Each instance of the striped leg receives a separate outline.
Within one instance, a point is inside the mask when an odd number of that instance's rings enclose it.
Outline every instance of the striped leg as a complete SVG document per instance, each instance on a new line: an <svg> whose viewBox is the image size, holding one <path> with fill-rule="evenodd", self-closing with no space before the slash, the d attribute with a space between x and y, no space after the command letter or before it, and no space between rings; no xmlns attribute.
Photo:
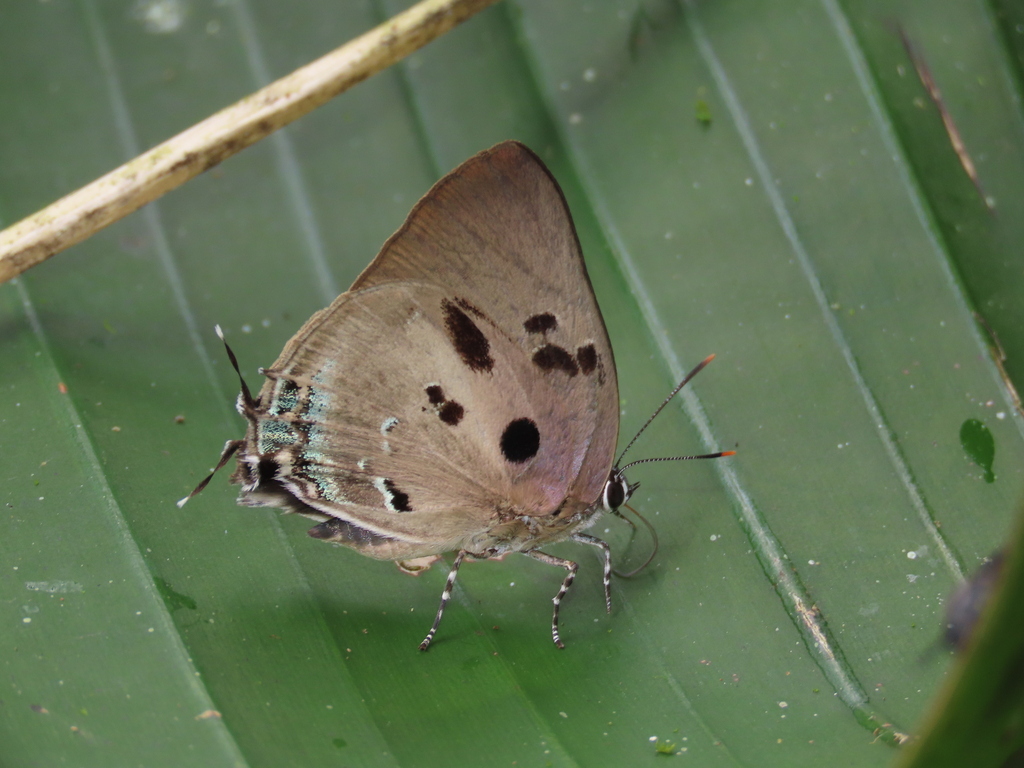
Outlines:
<svg viewBox="0 0 1024 768"><path fill-rule="evenodd" d="M575 533L569 538L574 541L591 545L599 548L603 550L604 560L603 583L606 605L606 609L609 614L611 613L611 577L612 571L610 546L605 542L595 537L581 533Z"/></svg>
<svg viewBox="0 0 1024 768"><path fill-rule="evenodd" d="M460 566L467 553L465 550L460 550L455 559L447 579L446 585L442 594L441 601L433 624L426 637L419 646L420 651L426 651L431 643L441 621L446 605L450 598L452 589Z"/></svg>
<svg viewBox="0 0 1024 768"><path fill-rule="evenodd" d="M558 628L558 619L561 600L572 585L578 568L578 564L569 560L549 555L537 550L528 550L523 553L543 563L564 568L568 571L567 575L553 600L554 608L552 620L552 635L554 643L559 649L564 649L564 645L560 639Z"/></svg>

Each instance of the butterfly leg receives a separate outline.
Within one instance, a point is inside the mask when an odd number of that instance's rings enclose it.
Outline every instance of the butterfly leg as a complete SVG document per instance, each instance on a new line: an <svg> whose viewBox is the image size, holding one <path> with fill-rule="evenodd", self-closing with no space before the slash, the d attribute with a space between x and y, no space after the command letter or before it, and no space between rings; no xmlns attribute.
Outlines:
<svg viewBox="0 0 1024 768"><path fill-rule="evenodd" d="M611 578L612 570L610 546L604 541L593 536L581 533L576 533L570 536L571 540L597 547L603 550L604 561L603 580L604 592L607 612L611 614Z"/></svg>
<svg viewBox="0 0 1024 768"><path fill-rule="evenodd" d="M528 550L523 553L543 563L564 568L568 572L557 594L553 599L554 608L552 620L552 635L554 643L559 649L564 649L564 645L560 639L558 628L558 620L561 601L573 583L579 564L569 560L549 555L537 550Z"/></svg>
<svg viewBox="0 0 1024 768"><path fill-rule="evenodd" d="M453 586L460 566L467 553L465 550L460 550L457 555L448 576L439 607L433 624L426 637L419 646L420 651L426 651L431 643L441 621L446 605L450 599Z"/></svg>

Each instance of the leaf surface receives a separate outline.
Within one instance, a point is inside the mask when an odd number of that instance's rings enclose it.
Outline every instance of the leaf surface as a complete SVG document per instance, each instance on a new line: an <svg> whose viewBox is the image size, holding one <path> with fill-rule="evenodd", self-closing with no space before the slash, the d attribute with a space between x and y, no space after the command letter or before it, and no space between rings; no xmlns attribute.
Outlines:
<svg viewBox="0 0 1024 768"><path fill-rule="evenodd" d="M1024 483L1022 421L1006 385L1024 371L1023 273L1017 252L1024 220L1019 47L1012 4L849 0L588 3L527 0L493 7L427 49L0 290L0 453L5 457L0 524L4 765L197 765L648 765L674 751L715 766L880 765L896 756L885 744L915 730L947 671L948 653L935 653L947 594L1005 539ZM662 549L647 571L614 584L614 615L603 614L599 563L570 544L551 549L582 564L562 617L564 653L549 643L550 601L561 574L526 558L466 565L434 648L418 653L447 574L438 566L419 578L306 537L307 522L236 506L223 476L180 511L175 506L244 427L231 409L238 383L211 329L222 325L251 385L300 325L353 280L431 182L478 150L510 137L524 141L547 161L569 199L619 364L625 442L689 367L713 351L718 357L632 449L631 459L737 449L727 461L636 466L636 507L657 525ZM141 3L129 6L60 0L11 7L1 28L0 221L8 224L398 11L401 3ZM648 541L612 519L593 528L627 565L644 559ZM974 419L992 436L992 483L963 449L960 428ZM977 170L972 182L942 117L941 101ZM928 93L914 61L931 72L942 99ZM992 355L996 337L1006 352L1005 381Z"/></svg>

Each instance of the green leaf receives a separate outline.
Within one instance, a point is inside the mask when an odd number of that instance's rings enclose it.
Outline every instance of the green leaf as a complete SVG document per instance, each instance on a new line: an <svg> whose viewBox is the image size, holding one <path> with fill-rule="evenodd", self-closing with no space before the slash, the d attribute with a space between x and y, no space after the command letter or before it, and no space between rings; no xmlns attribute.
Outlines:
<svg viewBox="0 0 1024 768"><path fill-rule="evenodd" d="M968 582L967 591L974 603L970 608L981 616L972 626L958 627L964 634L963 646L967 651L938 697L926 722L922 740L910 749L900 764L901 768L940 768L944 766L981 765L1006 766L1018 765L1024 753L1024 631L1020 618L1024 608L1024 527L1018 523L1018 531L1008 551L992 561Z"/></svg>
<svg viewBox="0 0 1024 768"><path fill-rule="evenodd" d="M762 3L635 0L629 3L527 0L495 6L420 53L0 290L0 503L0 660L7 686L0 699L3 765L298 766L323 765L658 765L694 757L701 766L802 766L841 756L848 766L885 764L898 756L887 744L914 733L947 674L951 655L937 652L946 595L1005 541L1024 482L1023 423L1008 386L1024 382L1024 277L1017 254L1024 235L1020 41L1014 5L885 0ZM238 385L212 329L222 325L252 386L300 324L353 280L433 180L478 150L517 137L541 154L565 189L616 353L622 396L622 437L628 439L690 366L714 351L718 357L632 449L637 459L737 448L729 460L634 467L635 506L657 526L662 549L648 570L614 585L612 617L603 613L599 562L570 544L551 550L582 563L562 616L564 652L549 642L550 602L562 574L524 557L466 565L434 648L418 652L447 575L443 566L418 577L306 537L307 522L238 506L224 476L180 511L175 506L244 427L231 408ZM400 3L50 2L10 4L0 28L0 221L7 225L387 17ZM601 521L591 532L608 538L624 568L643 561L649 544L616 520ZM961 425L974 419L991 434L993 483L961 447ZM918 72L930 72L941 98L928 91Z"/></svg>

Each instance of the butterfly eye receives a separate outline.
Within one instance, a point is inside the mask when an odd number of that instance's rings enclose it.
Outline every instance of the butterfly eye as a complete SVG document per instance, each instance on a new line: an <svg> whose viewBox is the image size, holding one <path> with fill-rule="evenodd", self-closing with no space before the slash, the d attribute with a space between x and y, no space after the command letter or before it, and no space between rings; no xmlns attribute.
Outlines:
<svg viewBox="0 0 1024 768"><path fill-rule="evenodd" d="M606 483L602 499L604 510L608 512L613 512L626 502L638 484L630 486L623 475L618 470L613 469Z"/></svg>

